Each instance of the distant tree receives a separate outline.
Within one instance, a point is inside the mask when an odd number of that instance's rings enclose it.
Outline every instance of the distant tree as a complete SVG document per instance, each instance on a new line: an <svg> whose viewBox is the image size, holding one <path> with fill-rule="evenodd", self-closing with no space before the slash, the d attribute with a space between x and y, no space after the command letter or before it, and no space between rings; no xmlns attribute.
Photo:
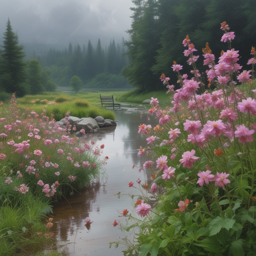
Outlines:
<svg viewBox="0 0 256 256"><path fill-rule="evenodd" d="M2 58L3 58L3 68L2 73L3 71L2 80L3 86L6 92L12 93L16 92L16 96L23 96L26 92L26 87L25 82L26 78L25 67L25 63L22 61L25 55L23 51L23 46L19 45L18 36L13 32L11 24L9 18L8 20L6 30L4 34Z"/></svg>
<svg viewBox="0 0 256 256"><path fill-rule="evenodd" d="M42 84L46 91L56 91L57 85L52 81L50 76L51 74L50 70L48 69L47 69L43 71L42 74Z"/></svg>
<svg viewBox="0 0 256 256"><path fill-rule="evenodd" d="M77 92L83 87L83 83L82 81L78 76L74 75L71 79L70 81L70 85L72 86L74 91Z"/></svg>
<svg viewBox="0 0 256 256"><path fill-rule="evenodd" d="M42 84L41 63L37 60L31 60L28 64L28 84L30 89L30 93L32 94L36 94L41 92L45 90L45 89Z"/></svg>

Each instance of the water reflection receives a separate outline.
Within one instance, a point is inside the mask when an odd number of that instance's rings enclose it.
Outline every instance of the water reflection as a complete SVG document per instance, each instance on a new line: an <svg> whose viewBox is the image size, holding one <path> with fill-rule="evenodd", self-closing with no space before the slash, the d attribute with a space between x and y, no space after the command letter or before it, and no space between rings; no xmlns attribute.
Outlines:
<svg viewBox="0 0 256 256"><path fill-rule="evenodd" d="M88 135L89 137L100 144L105 144L104 157L107 155L109 158L106 170L108 177L107 181L103 183L99 181L92 184L78 194L63 201L54 207L54 225L57 242L53 247L64 254L78 256L82 255L103 256L118 256L122 255L123 248L114 249L114 248L109 249L109 242L121 239L125 234L120 231L117 227L113 227L112 223L116 220L120 223L125 223L125 218L120 216L123 209L128 209L131 213L133 210L132 202L128 194L137 194L136 188L129 188L128 184L131 180L136 184L137 177L143 181L148 179L146 173L138 172L145 160L144 156L141 158L137 156L139 146L146 146L146 140L138 132L138 126L143 123L150 123L152 126L156 124L155 120L148 121L149 116L145 113L136 112L128 114L121 112L116 112L116 119L118 122L116 129L101 130L100 133ZM89 217L93 222L88 230L85 225L85 217ZM127 196L121 196L119 200L116 195L119 191ZM132 168L134 163L137 168Z"/></svg>

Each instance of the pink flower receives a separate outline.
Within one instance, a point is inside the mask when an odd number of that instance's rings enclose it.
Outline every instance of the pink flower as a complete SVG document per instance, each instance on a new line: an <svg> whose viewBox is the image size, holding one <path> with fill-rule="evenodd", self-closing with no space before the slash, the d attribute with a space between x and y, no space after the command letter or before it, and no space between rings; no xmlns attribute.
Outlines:
<svg viewBox="0 0 256 256"><path fill-rule="evenodd" d="M169 137L171 139L177 139L175 138L179 137L180 132L181 134L180 129L176 128L177 129L172 130L174 129L170 129L169 133L168 131Z"/></svg>
<svg viewBox="0 0 256 256"><path fill-rule="evenodd" d="M1 132L0 137L6 137L8 136L4 133L2 133Z"/></svg>
<svg viewBox="0 0 256 256"><path fill-rule="evenodd" d="M26 170L26 172L28 172L30 174L34 172L35 172L35 168L32 166L28 166Z"/></svg>
<svg viewBox="0 0 256 256"><path fill-rule="evenodd" d="M44 184L42 180L40 180L36 183L40 186L44 186Z"/></svg>
<svg viewBox="0 0 256 256"><path fill-rule="evenodd" d="M64 151L62 149L58 149L57 153L58 151L58 154L63 154Z"/></svg>
<svg viewBox="0 0 256 256"><path fill-rule="evenodd" d="M90 166L90 164L87 160L86 163L84 160L82 164L83 168L86 168Z"/></svg>
<svg viewBox="0 0 256 256"><path fill-rule="evenodd" d="M47 138L44 142L45 145L51 145L52 144L52 140L48 139Z"/></svg>
<svg viewBox="0 0 256 256"><path fill-rule="evenodd" d="M32 132L31 131L28 135L28 137L33 137L34 136Z"/></svg>
<svg viewBox="0 0 256 256"><path fill-rule="evenodd" d="M176 158L176 154L172 154L170 158L172 160L174 160Z"/></svg>
<svg viewBox="0 0 256 256"><path fill-rule="evenodd" d="M86 150L89 150L90 149L90 145L88 143L84 143L84 146Z"/></svg>
<svg viewBox="0 0 256 256"><path fill-rule="evenodd" d="M92 165L92 168L96 168L96 164L94 162Z"/></svg>
<svg viewBox="0 0 256 256"><path fill-rule="evenodd" d="M175 211L181 211L181 212L185 211L185 210L189 203L189 199L184 200L186 201L181 201L178 203L179 209L175 209Z"/></svg>
<svg viewBox="0 0 256 256"><path fill-rule="evenodd" d="M218 76L218 82L221 84L227 84L230 78L227 76Z"/></svg>
<svg viewBox="0 0 256 256"><path fill-rule="evenodd" d="M174 64L172 67L172 68L174 72L178 72L178 71L182 70L183 66L178 64Z"/></svg>
<svg viewBox="0 0 256 256"><path fill-rule="evenodd" d="M200 82L196 82L195 80L184 80L184 81L183 90L184 88L183 94L184 92L187 96L191 96L193 93L197 92L196 91L199 87Z"/></svg>
<svg viewBox="0 0 256 256"><path fill-rule="evenodd" d="M136 209L137 214L141 216L141 217L145 217L149 212L151 208L152 207L148 204L142 202L142 203L137 206Z"/></svg>
<svg viewBox="0 0 256 256"><path fill-rule="evenodd" d="M253 137L251 135L255 132L254 130L250 130L246 127L245 126L244 124L240 125L237 125L236 128L237 130L235 132L235 137L238 137L239 138L239 142L242 143L251 142L253 141Z"/></svg>
<svg viewBox="0 0 256 256"><path fill-rule="evenodd" d="M59 165L56 163L52 166L55 168L58 168Z"/></svg>
<svg viewBox="0 0 256 256"><path fill-rule="evenodd" d="M166 169L168 168L166 164L167 162L167 156L163 155L156 160L157 166L156 166L159 170Z"/></svg>
<svg viewBox="0 0 256 256"><path fill-rule="evenodd" d="M232 110L232 107L228 108L227 108L221 111L221 116L220 114L219 118L227 118L229 122L232 122L232 120L237 120L237 113Z"/></svg>
<svg viewBox="0 0 256 256"><path fill-rule="evenodd" d="M89 224L93 223L93 220L92 222L88 216L85 220L86 225L91 225Z"/></svg>
<svg viewBox="0 0 256 256"><path fill-rule="evenodd" d="M151 105L155 105L159 104L159 102L157 98L155 98L151 97L150 105L151 103Z"/></svg>
<svg viewBox="0 0 256 256"><path fill-rule="evenodd" d="M144 154L145 150L145 148L140 147L138 154L138 156L142 156Z"/></svg>
<svg viewBox="0 0 256 256"><path fill-rule="evenodd" d="M147 144L150 144L154 142L156 138L156 136L152 136L146 139L147 140Z"/></svg>
<svg viewBox="0 0 256 256"><path fill-rule="evenodd" d="M154 182L151 187L151 193L153 193L154 194L157 190L157 186Z"/></svg>
<svg viewBox="0 0 256 256"><path fill-rule="evenodd" d="M21 184L19 190L21 193L26 194L29 190L29 186L28 188L25 184Z"/></svg>
<svg viewBox="0 0 256 256"><path fill-rule="evenodd" d="M41 156L42 155L42 151L40 150L34 150L34 154L38 156Z"/></svg>
<svg viewBox="0 0 256 256"><path fill-rule="evenodd" d="M36 163L36 161L32 160L30 162L31 165L35 165Z"/></svg>
<svg viewBox="0 0 256 256"><path fill-rule="evenodd" d="M217 139L225 130L225 126L221 120L213 121L208 120L206 124L204 126L202 130L202 132L205 136L210 135L214 135Z"/></svg>
<svg viewBox="0 0 256 256"><path fill-rule="evenodd" d="M224 185L229 184L227 183L231 183L229 182L231 181L226 178L230 175L222 172L223 173L218 173L217 171L216 177L215 186L217 186L222 187L225 191Z"/></svg>
<svg viewBox="0 0 256 256"><path fill-rule="evenodd" d="M39 140L40 138L41 140L41 136L39 135L35 135L35 138Z"/></svg>
<svg viewBox="0 0 256 256"><path fill-rule="evenodd" d="M76 167L80 167L79 162L75 162L74 166Z"/></svg>
<svg viewBox="0 0 256 256"><path fill-rule="evenodd" d="M238 103L238 107L236 108L238 108L240 112L249 113L253 115L256 115L256 100L251 98L252 97L249 97L245 100L241 100L243 101Z"/></svg>
<svg viewBox="0 0 256 256"><path fill-rule="evenodd" d="M49 162L45 162L45 167L50 167L51 166Z"/></svg>
<svg viewBox="0 0 256 256"><path fill-rule="evenodd" d="M233 39L234 41L235 36L234 32L228 32L224 34L221 39L221 42L225 42L230 41L230 43Z"/></svg>
<svg viewBox="0 0 256 256"><path fill-rule="evenodd" d="M55 138L54 143L58 144L56 143L59 143L59 141L60 140L56 139Z"/></svg>
<svg viewBox="0 0 256 256"><path fill-rule="evenodd" d="M185 120L187 121L183 124L184 126L184 130L193 134L198 134L200 133L199 129L201 126L201 122L199 121L195 121Z"/></svg>
<svg viewBox="0 0 256 256"><path fill-rule="evenodd" d="M55 175L58 176L60 175L60 172L55 172Z"/></svg>
<svg viewBox="0 0 256 256"><path fill-rule="evenodd" d="M175 171L176 169L172 167L168 167L170 168L164 170L163 172L162 179L166 180L174 177Z"/></svg>
<svg viewBox="0 0 256 256"><path fill-rule="evenodd" d="M139 184L141 183L141 179L139 178L135 181Z"/></svg>
<svg viewBox="0 0 256 256"><path fill-rule="evenodd" d="M197 175L199 176L198 182L197 180L197 184L200 184L198 185L202 186L205 184L203 183L210 184L208 183L215 180L215 179L214 175L212 175L210 170L206 170L208 171L199 172Z"/></svg>
<svg viewBox="0 0 256 256"><path fill-rule="evenodd" d="M154 164L154 162L152 161L147 161L143 164L143 168L146 169L144 170L152 168Z"/></svg>
<svg viewBox="0 0 256 256"><path fill-rule="evenodd" d="M2 153L0 153L0 160L4 160L6 157L6 155Z"/></svg>
<svg viewBox="0 0 256 256"><path fill-rule="evenodd" d="M72 176L70 175L67 177L71 180L69 181L73 181L72 182L76 180L76 176Z"/></svg>
<svg viewBox="0 0 256 256"><path fill-rule="evenodd" d="M7 177L6 181L5 179L5 183L9 184L13 182L10 177Z"/></svg>
<svg viewBox="0 0 256 256"><path fill-rule="evenodd" d="M244 70L241 74L237 76L238 81L242 83L243 82L249 80L251 76L250 73L252 71L248 71Z"/></svg>
<svg viewBox="0 0 256 256"><path fill-rule="evenodd" d="M196 150L192 150L191 152L189 151L185 151L187 152L183 153L182 157L184 157L180 160L179 160L182 164L183 162L183 167L191 168L193 167L193 163L200 158L195 156L194 156L196 152L194 151Z"/></svg>

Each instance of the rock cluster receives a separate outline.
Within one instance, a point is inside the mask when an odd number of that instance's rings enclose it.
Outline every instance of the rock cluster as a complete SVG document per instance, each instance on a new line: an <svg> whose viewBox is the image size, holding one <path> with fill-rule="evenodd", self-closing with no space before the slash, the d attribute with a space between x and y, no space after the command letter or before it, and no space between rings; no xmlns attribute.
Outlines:
<svg viewBox="0 0 256 256"><path fill-rule="evenodd" d="M105 119L101 116L97 116L96 118L87 117L89 118L80 118L73 116L69 116L68 119L69 122L72 127L76 126L76 131L81 131L79 130L84 129L86 133L97 132L101 129L100 128L108 127L112 126L116 126L118 124L114 121L109 119ZM66 119L64 118L59 121L55 123L59 125L62 127L66 125Z"/></svg>

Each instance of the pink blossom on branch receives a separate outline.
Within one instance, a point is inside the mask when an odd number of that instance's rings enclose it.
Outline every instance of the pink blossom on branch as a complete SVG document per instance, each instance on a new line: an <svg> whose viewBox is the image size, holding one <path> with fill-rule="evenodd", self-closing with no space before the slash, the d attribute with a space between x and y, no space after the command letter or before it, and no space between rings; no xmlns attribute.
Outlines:
<svg viewBox="0 0 256 256"><path fill-rule="evenodd" d="M167 164L167 156L163 155L156 160L157 166L156 166L159 170L166 169L168 168L166 164Z"/></svg>
<svg viewBox="0 0 256 256"><path fill-rule="evenodd" d="M173 178L174 177L175 171L176 169L172 167L170 167L166 169L163 171L162 179L166 180L169 179Z"/></svg>
<svg viewBox="0 0 256 256"><path fill-rule="evenodd" d="M141 216L141 217L145 217L149 212L151 208L151 207L150 205L143 202L137 206L136 209L137 214Z"/></svg>

